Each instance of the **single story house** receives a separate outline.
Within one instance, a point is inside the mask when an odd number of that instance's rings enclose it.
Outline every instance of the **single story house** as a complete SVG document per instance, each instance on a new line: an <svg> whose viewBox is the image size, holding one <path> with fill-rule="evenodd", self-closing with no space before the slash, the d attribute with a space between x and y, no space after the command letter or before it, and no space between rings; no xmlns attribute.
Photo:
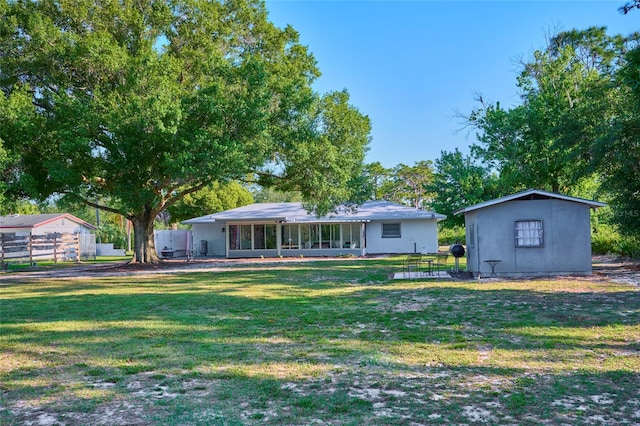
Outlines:
<svg viewBox="0 0 640 426"><path fill-rule="evenodd" d="M6 216L0 216L0 233L4 234L8 234L16 236L43 235L54 233L69 234L88 234L97 229L95 226L76 217L67 213L55 213L51 214L41 214L25 215L17 214Z"/></svg>
<svg viewBox="0 0 640 426"><path fill-rule="evenodd" d="M436 252L438 248L437 222L446 218L444 215L384 201L368 201L355 210L341 209L335 213L321 217L309 214L300 203L259 203L187 220L181 223L192 225L195 255L222 256L233 258L245 257L302 256L334 256L350 254L360 256L368 254L397 253L421 253Z"/></svg>
<svg viewBox="0 0 640 426"><path fill-rule="evenodd" d="M466 227L467 269L478 275L504 274L519 275L546 274L588 274L592 273L590 209L606 206L602 203L534 189L530 189L515 194L481 203L458 210L453 214L464 214Z"/></svg>

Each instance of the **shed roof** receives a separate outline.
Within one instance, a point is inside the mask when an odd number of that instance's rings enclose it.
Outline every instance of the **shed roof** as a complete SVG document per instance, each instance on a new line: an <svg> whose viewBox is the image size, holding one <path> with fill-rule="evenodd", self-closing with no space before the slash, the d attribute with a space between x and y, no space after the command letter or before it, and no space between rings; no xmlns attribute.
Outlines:
<svg viewBox="0 0 640 426"><path fill-rule="evenodd" d="M59 219L67 219L91 229L97 229L95 226L76 217L68 213L53 213L51 214L43 214L23 215L19 214L6 216L0 216L0 229L9 228L34 228L45 225Z"/></svg>
<svg viewBox="0 0 640 426"><path fill-rule="evenodd" d="M557 199L584 204L585 204L592 208L604 207L607 204L599 202L550 192L534 189L528 189L528 190L480 203L460 209L454 212L455 215L466 213L506 202L518 200L529 200L552 199Z"/></svg>
<svg viewBox="0 0 640 426"><path fill-rule="evenodd" d="M195 224L234 221L262 221L303 222L340 222L357 221L362 222L374 220L443 220L447 216L434 212L417 209L386 201L367 201L354 211L342 208L335 213L320 217L310 214L303 208L302 203L289 202L285 203L257 203L221 212L186 220L181 223L188 224Z"/></svg>

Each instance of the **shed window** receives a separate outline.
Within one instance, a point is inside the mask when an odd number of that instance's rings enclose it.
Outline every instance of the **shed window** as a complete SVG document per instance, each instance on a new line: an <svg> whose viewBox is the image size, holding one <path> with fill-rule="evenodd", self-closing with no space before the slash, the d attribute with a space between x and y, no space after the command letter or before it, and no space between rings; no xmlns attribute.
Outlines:
<svg viewBox="0 0 640 426"><path fill-rule="evenodd" d="M399 222L397 223L383 223L382 226L382 238L401 238L401 227Z"/></svg>
<svg viewBox="0 0 640 426"><path fill-rule="evenodd" d="M515 222L515 243L516 247L543 247L543 220L523 220Z"/></svg>

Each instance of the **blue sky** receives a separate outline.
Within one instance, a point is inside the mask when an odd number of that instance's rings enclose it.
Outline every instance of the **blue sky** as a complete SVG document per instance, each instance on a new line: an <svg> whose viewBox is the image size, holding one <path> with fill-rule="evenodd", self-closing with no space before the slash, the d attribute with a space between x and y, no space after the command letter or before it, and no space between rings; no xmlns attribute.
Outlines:
<svg viewBox="0 0 640 426"><path fill-rule="evenodd" d="M442 150L453 151L456 147L466 153L476 137L463 129L457 113L467 114L477 105L474 101L475 94L482 94L485 100L500 101L505 107L519 103L516 80L520 70L518 61L530 58L534 50L544 48L547 35L564 30L583 29L593 26L607 26L609 34L627 34L640 30L640 10L623 16L616 10L627 0L611 1L307 1L268 0L266 4L271 21L281 28L289 24L300 33L300 39L315 56L322 75L314 87L320 92L347 89L351 96L351 103L370 118L372 123L372 140L366 162L378 161L389 168L401 163L412 165L417 161L438 159Z"/></svg>

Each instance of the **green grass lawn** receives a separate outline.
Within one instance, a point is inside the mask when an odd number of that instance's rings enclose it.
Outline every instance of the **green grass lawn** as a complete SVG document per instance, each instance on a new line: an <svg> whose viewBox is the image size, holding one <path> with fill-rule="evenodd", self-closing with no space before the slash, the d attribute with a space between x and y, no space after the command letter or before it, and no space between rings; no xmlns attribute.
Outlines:
<svg viewBox="0 0 640 426"><path fill-rule="evenodd" d="M22 272L31 270L54 269L59 269L63 268L76 267L80 264L85 265L125 262L131 260L132 256L98 256L94 259L82 259L81 263L74 261L61 261L55 262L50 259L43 260L35 259L35 265L30 264L27 259L20 259L20 261L14 261L12 258L6 261L6 273L17 272Z"/></svg>
<svg viewBox="0 0 640 426"><path fill-rule="evenodd" d="M483 283L428 280L390 280L389 275L400 268L401 258L325 261L235 266L223 272L138 277L134 276L0 283L0 424L172 424L176 425L309 424L395 425L402 424L640 424L640 292L634 287L588 279L536 280Z"/></svg>

